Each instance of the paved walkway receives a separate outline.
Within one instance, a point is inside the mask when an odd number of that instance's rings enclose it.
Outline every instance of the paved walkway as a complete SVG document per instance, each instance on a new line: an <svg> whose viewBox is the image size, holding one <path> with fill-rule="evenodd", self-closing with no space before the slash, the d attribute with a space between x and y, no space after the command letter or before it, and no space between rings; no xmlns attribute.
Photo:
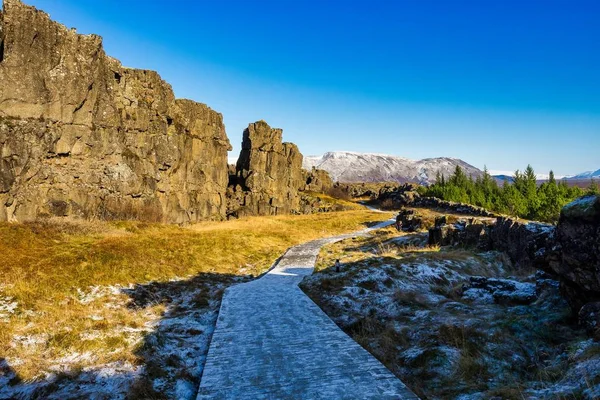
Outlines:
<svg viewBox="0 0 600 400"><path fill-rule="evenodd" d="M326 244L367 233L371 230L390 225L394 221L386 221L373 228L351 234L313 241L289 249L281 259L276 267L259 279L229 288L224 294L215 332L209 349L197 399L418 399L413 393L375 358L337 327L329 317L301 291L298 285L304 276L311 274L320 248Z"/></svg>

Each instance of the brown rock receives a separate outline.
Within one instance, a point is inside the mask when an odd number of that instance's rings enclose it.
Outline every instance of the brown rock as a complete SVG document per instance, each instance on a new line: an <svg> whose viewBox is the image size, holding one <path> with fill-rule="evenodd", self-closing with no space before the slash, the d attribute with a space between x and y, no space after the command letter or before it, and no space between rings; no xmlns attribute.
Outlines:
<svg viewBox="0 0 600 400"><path fill-rule="evenodd" d="M301 190L306 191L324 193L330 191L333 187L333 182L329 175L327 171L319 169L313 167L310 171L302 170L303 174L303 179L305 183Z"/></svg>
<svg viewBox="0 0 600 400"><path fill-rule="evenodd" d="M295 144L282 142L282 129L271 128L264 120L249 124L244 132L241 152L236 165L236 177L230 180L228 215L232 216L251 215L272 215L294 213L300 213L300 196L298 191L304 184L302 168L302 155Z"/></svg>
<svg viewBox="0 0 600 400"><path fill-rule="evenodd" d="M94 35L81 35L51 20L48 15L16 0L4 0L4 10L1 17L2 33L0 48L0 196L0 220L24 221L45 215L73 215L103 218L137 218L179 223L187 223L209 218L224 219L226 208L225 193L227 185L227 152L230 148L221 115L204 105L187 100L175 100L171 87L155 72L125 68L104 53L101 37Z"/></svg>

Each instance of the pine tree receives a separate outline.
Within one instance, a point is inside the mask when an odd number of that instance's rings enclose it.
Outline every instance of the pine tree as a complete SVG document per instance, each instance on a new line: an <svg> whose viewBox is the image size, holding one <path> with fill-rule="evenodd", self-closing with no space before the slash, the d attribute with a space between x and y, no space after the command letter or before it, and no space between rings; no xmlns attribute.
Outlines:
<svg viewBox="0 0 600 400"><path fill-rule="evenodd" d="M501 188L485 167L482 175L476 179L467 176L458 165L453 173L447 180L442 173L436 183L422 190L423 195L437 197L448 201L465 202L484 207L490 210L535 220L540 220L548 222L555 222L558 218L561 209L564 205L585 193L600 193L600 189L594 180L585 191L576 186L570 187L565 179L557 183L554 173L550 171L548 181L538 186L535 172L529 164L524 172L515 171L513 184L506 179Z"/></svg>
<svg viewBox="0 0 600 400"><path fill-rule="evenodd" d="M549 173L549 178L548 183L554 185L556 185L556 182L554 173L551 169Z"/></svg>
<svg viewBox="0 0 600 400"><path fill-rule="evenodd" d="M587 190L586 194L595 195L596 195L600 194L600 189L598 185L598 184L592 176L590 183L587 189Z"/></svg>

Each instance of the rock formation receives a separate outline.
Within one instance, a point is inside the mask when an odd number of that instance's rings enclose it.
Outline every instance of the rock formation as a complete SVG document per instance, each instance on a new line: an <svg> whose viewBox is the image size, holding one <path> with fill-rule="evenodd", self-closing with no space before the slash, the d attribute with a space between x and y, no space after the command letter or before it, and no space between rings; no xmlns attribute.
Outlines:
<svg viewBox="0 0 600 400"><path fill-rule="evenodd" d="M176 100L170 86L155 72L125 68L116 60L105 55L99 35L81 35L51 20L48 15L16 0L5 0L0 23L0 220L23 221L46 215L116 218L140 218L182 223L211 218L224 218L226 209L227 152L230 148L221 115L205 105L186 100ZM291 154L295 149L288 145L284 151Z"/></svg>
<svg viewBox="0 0 600 400"><path fill-rule="evenodd" d="M319 192L323 193L328 191L333 188L333 182L328 173L323 170L317 169L313 167L311 170L303 170L303 174L304 186L302 189L304 191L315 192Z"/></svg>
<svg viewBox="0 0 600 400"><path fill-rule="evenodd" d="M382 209L396 209L414 204L420 197L419 193L417 192L418 186L411 183L393 186L383 186L375 197L379 203Z"/></svg>
<svg viewBox="0 0 600 400"><path fill-rule="evenodd" d="M563 209L557 226L534 222L521 222L505 217L497 217L495 223L476 218L448 225L445 220L440 219L429 231L429 245L456 245L477 247L483 250L495 250L505 252L515 264L522 268L536 268L551 274L559 280L561 292L569 303L573 312L589 333L600 339L600 195L584 196L567 205Z"/></svg>
<svg viewBox="0 0 600 400"><path fill-rule="evenodd" d="M595 328L600 329L600 312L589 312L589 310L600 310L600 196L586 196L567 205L562 209L556 232L556 240L559 246L559 258L550 264L554 272L561 276L561 290L569 302L574 312L580 312L580 317L584 314L591 314L598 324ZM599 303L594 305L589 303ZM583 308L588 303L587 307Z"/></svg>
<svg viewBox="0 0 600 400"><path fill-rule="evenodd" d="M306 182L303 178L302 163L302 155L295 144L282 142L282 130L270 127L264 120L249 124L244 132L241 152L236 165L236 175L230 178L228 215L232 216L253 215L272 215L294 213L300 213L300 200L299 189L304 187Z"/></svg>

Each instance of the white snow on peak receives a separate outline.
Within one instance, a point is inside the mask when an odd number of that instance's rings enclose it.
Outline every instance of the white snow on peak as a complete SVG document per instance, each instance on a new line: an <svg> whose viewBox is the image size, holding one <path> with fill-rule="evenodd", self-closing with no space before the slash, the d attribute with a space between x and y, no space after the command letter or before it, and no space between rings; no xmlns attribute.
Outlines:
<svg viewBox="0 0 600 400"><path fill-rule="evenodd" d="M346 151L325 152L322 156L312 156L304 157L303 168L308 169L314 167L327 171L334 181L345 182L412 182L424 184L429 184L434 182L438 172L447 177L454 172L456 165L460 165L467 175L477 176L481 175L481 171L473 166L459 159L444 157L419 160L412 160L408 158L376 153L362 153Z"/></svg>
<svg viewBox="0 0 600 400"><path fill-rule="evenodd" d="M574 176L570 178L572 179L583 179L600 178L600 168L599 170L593 171L587 171L576 175Z"/></svg>
<svg viewBox="0 0 600 400"><path fill-rule="evenodd" d="M515 173L515 171L500 170L489 170L490 175L495 176L504 176L513 177ZM549 178L549 174L537 173L536 174L536 178L539 180L548 180ZM568 178L568 176L562 175L555 175L555 179L560 180L558 179Z"/></svg>

